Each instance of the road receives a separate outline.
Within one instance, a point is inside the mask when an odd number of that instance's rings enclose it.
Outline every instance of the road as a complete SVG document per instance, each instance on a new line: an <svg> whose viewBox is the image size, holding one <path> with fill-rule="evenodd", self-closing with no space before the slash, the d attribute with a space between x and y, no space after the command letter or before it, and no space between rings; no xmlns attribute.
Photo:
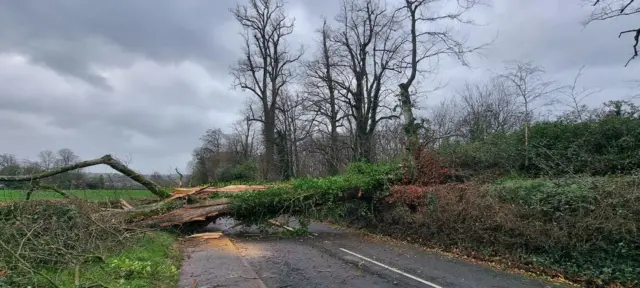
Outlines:
<svg viewBox="0 0 640 288"><path fill-rule="evenodd" d="M254 236L255 234L238 234L188 246L180 280L180 287L345 287L430 287L434 288L477 287L507 287L511 288L540 287L549 287L553 285L539 280L495 270L487 266L469 263L432 252L427 252L412 245L386 241L341 229L313 223L311 230L315 233L313 237L285 238L274 236Z"/></svg>

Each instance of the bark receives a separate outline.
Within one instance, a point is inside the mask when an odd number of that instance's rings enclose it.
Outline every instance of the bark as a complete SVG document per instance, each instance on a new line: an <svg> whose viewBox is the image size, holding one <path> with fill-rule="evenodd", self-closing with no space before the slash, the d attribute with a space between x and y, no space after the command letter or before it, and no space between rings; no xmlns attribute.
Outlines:
<svg viewBox="0 0 640 288"><path fill-rule="evenodd" d="M404 121L404 130L406 142L407 156L409 160L411 174L413 174L416 164L419 145L418 132L418 126L415 122L415 118L413 114L413 104L409 90L417 75L417 70L419 62L417 54L418 52L418 40L416 24L417 26L417 18L416 14L419 7L412 4L411 2L407 1L406 3L406 7L409 13L410 25L411 55L410 69L410 74L407 80L399 85L400 90L399 99L401 109Z"/></svg>
<svg viewBox="0 0 640 288"><path fill-rule="evenodd" d="M212 218L217 218L230 213L229 205L225 204L217 205L194 208L186 208L174 210L168 213L147 219L136 223L136 226L152 228L153 227L169 227L175 225L182 225L191 222L213 220Z"/></svg>
<svg viewBox="0 0 640 288"><path fill-rule="evenodd" d="M270 180L276 180L278 177L277 172L278 170L275 159L275 145L276 141L275 128L275 115L268 115L267 119L264 123L263 132L265 145L263 175L265 179Z"/></svg>
<svg viewBox="0 0 640 288"><path fill-rule="evenodd" d="M10 176L0 176L0 182L30 182L53 176L74 170L102 164L107 165L145 187L152 193L161 198L166 198L170 196L170 194L155 183L147 179L143 176L129 168L121 162L109 155L102 156L104 157L91 160L83 161L40 173L30 175Z"/></svg>

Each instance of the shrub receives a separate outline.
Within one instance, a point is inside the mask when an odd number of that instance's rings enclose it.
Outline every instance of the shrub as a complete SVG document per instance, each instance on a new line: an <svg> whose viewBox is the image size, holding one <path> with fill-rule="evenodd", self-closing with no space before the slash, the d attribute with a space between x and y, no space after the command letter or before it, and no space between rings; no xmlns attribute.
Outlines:
<svg viewBox="0 0 640 288"><path fill-rule="evenodd" d="M524 134L521 130L506 134L492 134L481 140L465 143L446 143L440 146L438 151L452 166L473 173L485 173L489 171L497 171L502 175L517 173L533 176L561 176L583 174L595 175L628 174L640 168L640 119L619 117L607 117L601 120L577 123L566 123L561 121L536 123L529 128L529 144L526 150L524 144Z"/></svg>
<svg viewBox="0 0 640 288"><path fill-rule="evenodd" d="M255 181L258 169L253 162L245 162L240 165L236 165L228 167L222 168L217 171L217 182L227 182L244 181L242 182L251 181Z"/></svg>
<svg viewBox="0 0 640 288"><path fill-rule="evenodd" d="M461 251L480 257L505 257L509 260L528 265L528 269L547 272L556 271L572 279L591 285L600 281L607 283L619 283L630 286L640 279L640 178L636 176L620 177L589 177L548 180L503 180L491 185L480 186L473 184L448 184L429 187L397 186L391 188L392 205L387 206L385 212L379 215L377 229L382 232L397 235L432 246ZM394 195L403 195L394 199Z"/></svg>
<svg viewBox="0 0 640 288"><path fill-rule="evenodd" d="M26 287L36 283L46 283L46 278L40 277L33 278L33 272L42 269L62 267L70 267L99 259L96 255L103 255L106 250L122 247L125 243L124 238L125 232L122 225L113 219L101 219L93 218L92 214L99 210L96 205L80 201L59 201L33 200L24 202L18 201L0 206L0 254L0 270L9 271L8 283L17 287Z"/></svg>

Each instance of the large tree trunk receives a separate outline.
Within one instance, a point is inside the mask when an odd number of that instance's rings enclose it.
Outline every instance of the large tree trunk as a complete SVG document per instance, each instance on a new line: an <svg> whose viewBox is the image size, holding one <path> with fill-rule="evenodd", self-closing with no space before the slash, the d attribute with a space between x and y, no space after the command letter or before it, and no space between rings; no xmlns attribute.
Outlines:
<svg viewBox="0 0 640 288"><path fill-rule="evenodd" d="M170 194L155 183L147 179L143 176L132 170L121 162L109 155L104 156L93 160L84 161L36 174L16 176L0 176L0 182L30 182L35 181L78 169L102 164L107 165L145 187L151 192L161 198L166 198L170 196Z"/></svg>
<svg viewBox="0 0 640 288"><path fill-rule="evenodd" d="M267 115L264 123L263 132L265 149L264 158L263 177L267 180L277 180L277 172L278 170L275 164L275 144L276 140L275 133L275 120L273 116Z"/></svg>
<svg viewBox="0 0 640 288"><path fill-rule="evenodd" d="M409 85L404 84L399 85L400 91L400 101L404 123L403 126L406 142L407 157L409 161L410 168L412 172L416 165L416 160L419 156L418 154L419 142L418 131L419 127L415 120L413 113L413 107L409 90Z"/></svg>

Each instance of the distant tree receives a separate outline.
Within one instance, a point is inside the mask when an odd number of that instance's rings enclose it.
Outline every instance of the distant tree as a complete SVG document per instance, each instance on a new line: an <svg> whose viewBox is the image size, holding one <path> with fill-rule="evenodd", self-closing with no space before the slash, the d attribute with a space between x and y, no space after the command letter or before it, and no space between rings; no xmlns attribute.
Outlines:
<svg viewBox="0 0 640 288"><path fill-rule="evenodd" d="M40 165L42 169L47 170L51 169L56 165L56 161L58 160L56 155L53 151L49 150L45 150L38 153L38 158Z"/></svg>
<svg viewBox="0 0 640 288"><path fill-rule="evenodd" d="M51 177L51 180L56 184L66 188L72 188L82 183L83 177L82 170L81 169L69 172L68 172ZM57 157L55 167L59 167L66 166L73 164L80 161L80 157L75 154L71 149L63 148L57 151Z"/></svg>
<svg viewBox="0 0 640 288"><path fill-rule="evenodd" d="M507 86L510 83L505 83L505 79L498 77L485 82L467 83L458 93L461 117L458 122L459 135L466 139L472 141L482 139L491 134L500 132L501 133L511 132L516 129L522 124L523 116L523 112L519 104L518 94L510 93Z"/></svg>
<svg viewBox="0 0 640 288"><path fill-rule="evenodd" d="M544 78L545 72L544 68L531 62L513 61L508 61L506 64L506 72L498 76L505 80L512 93L520 98L521 103L524 110L524 124L525 150L528 150L529 142L529 128L533 119L533 111L543 105L551 104L550 96L559 89L553 87L554 82ZM526 166L528 163L528 157L525 161Z"/></svg>
<svg viewBox="0 0 640 288"><path fill-rule="evenodd" d="M559 103L561 103L570 108L570 110L561 115L562 120L568 122L575 123L584 121L588 119L591 110L587 105L583 104L583 101L592 96L602 91L602 89L587 88L578 86L578 82L584 69L583 65L578 71L572 83L563 89L562 93L565 99Z"/></svg>
<svg viewBox="0 0 640 288"><path fill-rule="evenodd" d="M98 184L98 189L105 189L106 185L106 183L103 175L101 173L98 177L97 186Z"/></svg>

